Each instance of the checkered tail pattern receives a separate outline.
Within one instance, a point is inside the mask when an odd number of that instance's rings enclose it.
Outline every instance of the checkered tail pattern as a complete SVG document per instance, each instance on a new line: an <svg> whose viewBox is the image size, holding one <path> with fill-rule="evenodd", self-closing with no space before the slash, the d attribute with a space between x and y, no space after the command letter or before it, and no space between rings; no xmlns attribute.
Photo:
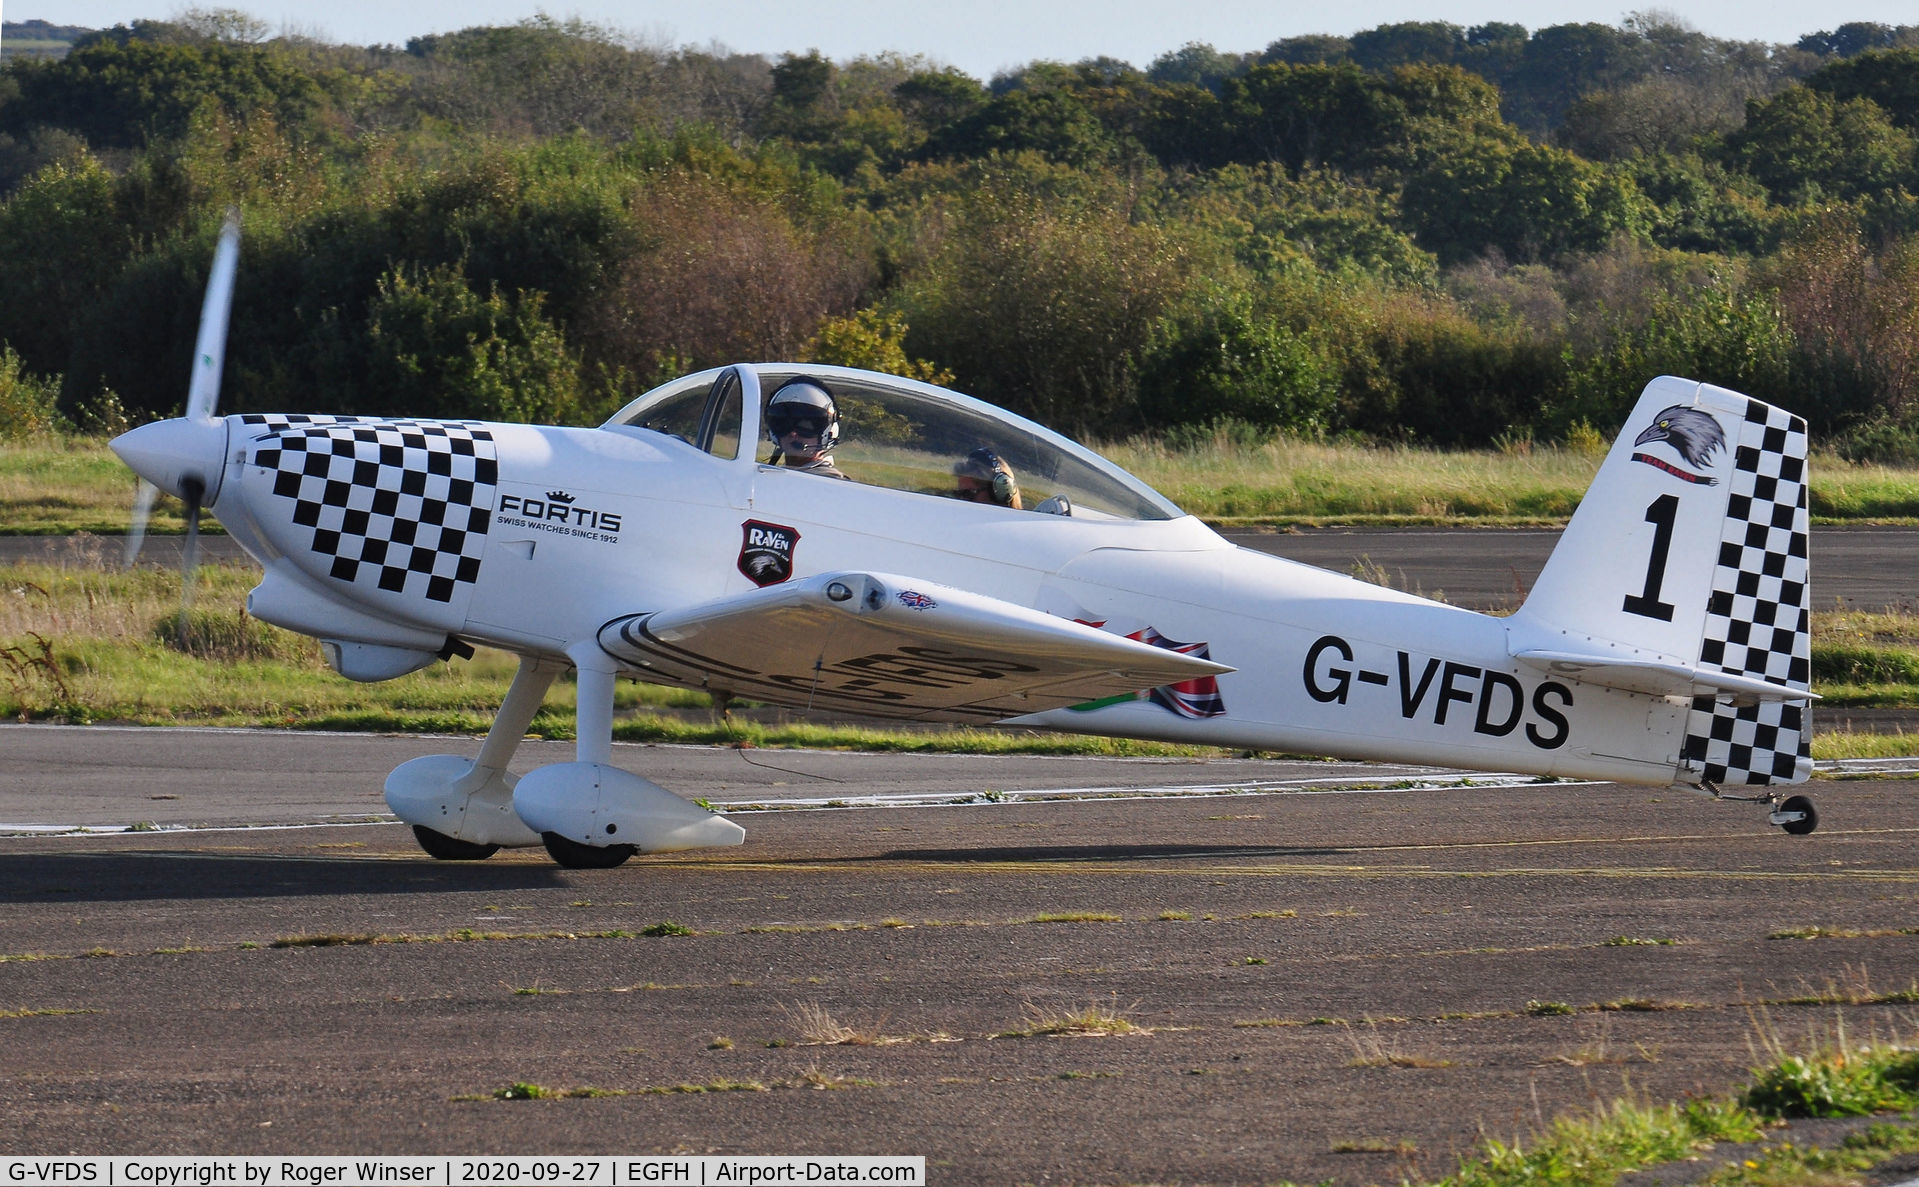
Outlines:
<svg viewBox="0 0 1919 1187"><path fill-rule="evenodd" d="M249 464L272 472L273 494L292 501L292 523L311 531L309 546L330 578L439 603L451 603L456 593L476 580L495 497L498 455L490 431L474 422L257 414L239 418L251 432Z"/></svg>
<svg viewBox="0 0 1919 1187"><path fill-rule="evenodd" d="M1805 421L1753 399L1739 428L1727 509L1702 644L1700 666L1802 690L1810 686L1808 519ZM1719 786L1801 782L1810 776L1811 715L1807 703L1770 701L1741 706L1708 695L1693 700L1681 757L1683 773Z"/></svg>

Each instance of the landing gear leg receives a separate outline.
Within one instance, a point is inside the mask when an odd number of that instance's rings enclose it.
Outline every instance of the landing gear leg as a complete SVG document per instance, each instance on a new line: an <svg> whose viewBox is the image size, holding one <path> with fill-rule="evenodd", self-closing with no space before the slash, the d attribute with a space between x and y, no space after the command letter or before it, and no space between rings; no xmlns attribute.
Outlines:
<svg viewBox="0 0 1919 1187"><path fill-rule="evenodd" d="M475 761L475 766L502 772L525 735L527 729L543 703L547 691L563 667L550 661L525 656L522 661Z"/></svg>
<svg viewBox="0 0 1919 1187"><path fill-rule="evenodd" d="M1783 828L1785 832L1795 835L1811 834L1818 825L1818 813L1811 798L1803 795L1795 795L1784 799L1769 816L1770 822Z"/></svg>
<svg viewBox="0 0 1919 1187"><path fill-rule="evenodd" d="M576 658L577 687L576 764L611 765L611 742L615 673L595 644ZM608 844L587 844L553 831L544 831L540 837L550 855L562 867L573 869L607 869L622 864L637 852L634 844L616 842L618 824L608 822L603 828Z"/></svg>
<svg viewBox="0 0 1919 1187"><path fill-rule="evenodd" d="M1724 795L1713 783L1701 781L1699 788L1714 798L1736 802L1764 803L1772 807L1767 820L1792 835L1804 835L1812 833L1818 827L1819 815L1811 797L1799 793L1782 799L1776 792L1754 796Z"/></svg>
<svg viewBox="0 0 1919 1187"><path fill-rule="evenodd" d="M576 762L610 764L611 754L615 673L596 643L591 645L591 652L598 653L591 661L576 656L577 687L576 736Z"/></svg>
<svg viewBox="0 0 1919 1187"><path fill-rule="evenodd" d="M546 659L525 656L476 759L455 755L432 755L411 760L390 773L385 786L389 807L412 827L422 848L435 859L458 861L482 860L502 846L531 846L540 840L516 815L511 799L518 778L505 769L563 664Z"/></svg>
<svg viewBox="0 0 1919 1187"><path fill-rule="evenodd" d="M611 740L615 667L595 641L568 649L577 673L577 736L575 761L536 767L517 781L511 802L518 819L538 836L556 862L567 868L586 869L616 867L637 852L662 853L742 844L745 830L723 816L685 800L639 776L613 766Z"/></svg>

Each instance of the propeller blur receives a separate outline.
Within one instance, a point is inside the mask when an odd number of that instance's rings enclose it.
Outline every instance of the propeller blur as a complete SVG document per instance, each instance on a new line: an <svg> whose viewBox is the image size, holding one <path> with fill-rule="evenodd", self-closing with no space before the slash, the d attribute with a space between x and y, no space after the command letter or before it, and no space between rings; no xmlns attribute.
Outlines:
<svg viewBox="0 0 1919 1187"><path fill-rule="evenodd" d="M142 435L138 445L131 440L133 433L121 437L135 453L120 453L140 477L124 560L130 567L138 557L156 494L163 490L185 502L187 532L182 557L182 605L177 628L185 639L198 561L198 536L201 511L216 493L223 472L224 424L214 420L239 257L241 222L239 208L228 208L219 237L204 302L183 418L148 426L157 430Z"/></svg>

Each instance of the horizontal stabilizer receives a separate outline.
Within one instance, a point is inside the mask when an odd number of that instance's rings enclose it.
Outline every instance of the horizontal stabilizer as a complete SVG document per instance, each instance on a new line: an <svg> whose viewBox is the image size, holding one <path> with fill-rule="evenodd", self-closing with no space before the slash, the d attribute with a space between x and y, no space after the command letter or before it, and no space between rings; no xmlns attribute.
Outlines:
<svg viewBox="0 0 1919 1187"><path fill-rule="evenodd" d="M1557 651L1533 649L1515 652L1513 657L1552 675L1603 687L1661 696L1697 697L1730 695L1739 703L1813 700L1819 697L1810 691L1705 668L1642 660L1627 660Z"/></svg>
<svg viewBox="0 0 1919 1187"><path fill-rule="evenodd" d="M602 628L598 640L608 653L640 672L756 700L882 717L992 721L1232 671L1230 667L1115 635L992 597L892 574L846 572L806 578L697 606L618 619Z"/></svg>

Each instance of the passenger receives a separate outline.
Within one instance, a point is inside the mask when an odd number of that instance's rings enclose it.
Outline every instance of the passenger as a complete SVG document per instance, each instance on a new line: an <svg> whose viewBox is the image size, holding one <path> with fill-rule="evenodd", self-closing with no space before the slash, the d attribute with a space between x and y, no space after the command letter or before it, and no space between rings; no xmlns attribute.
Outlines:
<svg viewBox="0 0 1919 1187"><path fill-rule="evenodd" d="M777 448L767 464L781 464L803 472L850 480L850 476L838 469L830 452L840 435L839 418L834 400L823 384L811 378L797 377L789 380L776 390L767 404L764 417L766 432Z"/></svg>
<svg viewBox="0 0 1919 1187"><path fill-rule="evenodd" d="M971 501L989 503L1020 510L1022 505L1018 483L1009 465L990 448L980 447L954 466L957 485L956 497Z"/></svg>

